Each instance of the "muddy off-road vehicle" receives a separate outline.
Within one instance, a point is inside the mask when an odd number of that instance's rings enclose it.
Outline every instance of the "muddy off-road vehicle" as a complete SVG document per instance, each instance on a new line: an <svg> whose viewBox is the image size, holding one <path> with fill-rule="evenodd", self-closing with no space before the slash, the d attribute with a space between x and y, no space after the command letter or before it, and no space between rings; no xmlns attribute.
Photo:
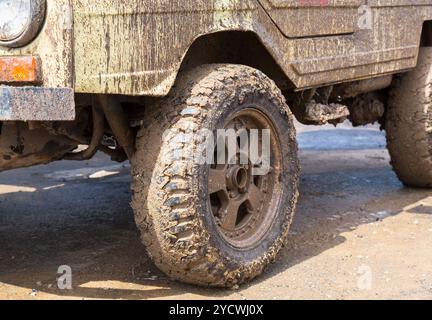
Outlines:
<svg viewBox="0 0 432 320"><path fill-rule="evenodd" d="M133 180L133 207L144 245L157 266L174 279L205 286L233 287L256 277L274 260L287 239L298 196L299 166L294 119L309 125L337 124L348 119L356 126L379 122L387 133L393 168L405 185L419 187L432 187L432 0L198 0L194 1L152 0L0 0L0 171L64 160L88 160L99 151L109 154L114 161L131 161ZM212 146L213 159L227 161L210 161L201 145ZM223 132L235 133L234 153L230 139L221 139ZM253 158L243 150L254 145L257 153Z"/></svg>

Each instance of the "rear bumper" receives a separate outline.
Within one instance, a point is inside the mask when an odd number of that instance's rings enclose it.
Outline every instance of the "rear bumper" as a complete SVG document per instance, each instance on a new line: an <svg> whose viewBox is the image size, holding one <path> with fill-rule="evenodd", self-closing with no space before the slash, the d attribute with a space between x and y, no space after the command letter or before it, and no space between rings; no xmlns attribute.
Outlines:
<svg viewBox="0 0 432 320"><path fill-rule="evenodd" d="M53 88L31 87L20 87L0 86L0 121L71 121L75 119L75 110L74 91L70 88Z"/></svg>

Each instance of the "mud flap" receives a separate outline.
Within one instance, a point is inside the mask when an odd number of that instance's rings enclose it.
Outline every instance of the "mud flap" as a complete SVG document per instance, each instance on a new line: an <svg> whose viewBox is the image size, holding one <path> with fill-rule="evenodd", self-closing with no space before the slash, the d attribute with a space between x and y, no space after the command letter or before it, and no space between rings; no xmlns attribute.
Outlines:
<svg viewBox="0 0 432 320"><path fill-rule="evenodd" d="M75 109L74 92L72 88L52 88L30 87L18 87L0 86L0 121L71 121L75 119Z"/></svg>

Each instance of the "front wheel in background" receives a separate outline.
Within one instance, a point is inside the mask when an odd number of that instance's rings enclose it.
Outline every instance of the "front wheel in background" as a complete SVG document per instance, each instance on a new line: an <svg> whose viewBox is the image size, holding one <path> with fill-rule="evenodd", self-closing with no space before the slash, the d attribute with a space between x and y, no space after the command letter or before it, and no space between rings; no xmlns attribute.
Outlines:
<svg viewBox="0 0 432 320"><path fill-rule="evenodd" d="M233 65L206 65L180 75L175 88L169 96L158 101L152 106L151 119L139 132L137 142L137 152L133 160L133 204L137 224L142 234L143 241L156 265L172 278L188 283L209 286L229 287L241 284L261 274L267 265L273 261L286 241L295 210L298 191L299 168L295 130L290 112L281 93L272 80L259 71L245 66ZM205 142L206 150L211 146L214 162L202 161L209 153L203 151L203 136L197 132L210 132L217 138L220 132L235 132L235 153L230 152L232 144L214 139L213 144ZM268 160L259 164L244 152L244 141L256 142L259 160L266 158L263 153L268 153ZM253 140L251 132L259 133Z"/></svg>

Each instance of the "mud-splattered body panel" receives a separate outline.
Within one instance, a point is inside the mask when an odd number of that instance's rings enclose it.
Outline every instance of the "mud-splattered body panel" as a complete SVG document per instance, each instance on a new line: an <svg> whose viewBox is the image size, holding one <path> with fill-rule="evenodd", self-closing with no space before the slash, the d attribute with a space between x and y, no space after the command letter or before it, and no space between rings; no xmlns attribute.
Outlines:
<svg viewBox="0 0 432 320"><path fill-rule="evenodd" d="M296 88L303 88L357 79L405 70L415 66L423 22L432 18L432 3L428 1L377 0L369 1L369 12L362 12L363 0L317 2L313 1L279 0L243 1L228 0L174 1L142 1L74 0L75 32L76 92L101 92L140 95L166 95L174 82L183 58L195 39L210 33L234 30L255 32Z"/></svg>
<svg viewBox="0 0 432 320"><path fill-rule="evenodd" d="M297 37L320 36L325 36L337 34L344 34L353 33L357 29L360 6L365 5L365 0L338 0L334 1L324 0L259 0L272 19L286 37L293 38Z"/></svg>
<svg viewBox="0 0 432 320"><path fill-rule="evenodd" d="M229 31L247 31L255 34L294 86L299 89L367 78L411 69L416 66L423 21L432 20L432 0L426 0L205 0L193 1L147 0L114 1L110 0L47 0L47 19L40 34L29 46L18 49L0 48L0 56L34 55L40 58L42 77L40 86L51 88L70 88L79 93L102 93L134 95L162 96L167 94L174 83L183 60L192 44L198 39L206 35Z"/></svg>
<svg viewBox="0 0 432 320"><path fill-rule="evenodd" d="M86 92L112 92L126 94L151 95L165 95L174 81L183 57L194 40L205 34L226 30L253 30L252 17L257 9L257 3L253 1L223 1L227 4L217 1L152 1L134 0L130 1L88 0L74 0L75 20L75 40L77 91Z"/></svg>

